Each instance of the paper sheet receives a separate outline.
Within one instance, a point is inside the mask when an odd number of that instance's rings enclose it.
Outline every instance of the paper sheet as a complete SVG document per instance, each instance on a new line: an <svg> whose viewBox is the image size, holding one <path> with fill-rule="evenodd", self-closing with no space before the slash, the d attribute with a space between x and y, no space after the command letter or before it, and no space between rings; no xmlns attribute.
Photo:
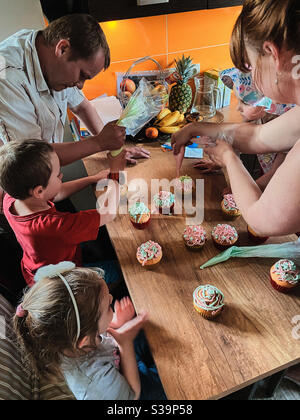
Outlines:
<svg viewBox="0 0 300 420"><path fill-rule="evenodd" d="M199 158L199 159L203 158L203 149L201 148L192 148L186 147L185 149L185 153L184 157L187 158L197 158L195 159Z"/></svg>

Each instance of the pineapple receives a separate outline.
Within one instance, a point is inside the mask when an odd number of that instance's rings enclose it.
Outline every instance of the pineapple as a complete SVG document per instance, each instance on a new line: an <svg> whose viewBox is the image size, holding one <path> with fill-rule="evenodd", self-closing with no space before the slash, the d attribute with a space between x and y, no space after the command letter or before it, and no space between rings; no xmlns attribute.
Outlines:
<svg viewBox="0 0 300 420"><path fill-rule="evenodd" d="M177 73L180 75L180 79L178 80L176 85L172 87L169 98L169 108L172 112L177 110L181 113L185 113L190 106L192 101L192 88L188 85L188 81L193 77L196 72L196 68L192 63L192 58L183 56L179 61L175 59L176 69Z"/></svg>

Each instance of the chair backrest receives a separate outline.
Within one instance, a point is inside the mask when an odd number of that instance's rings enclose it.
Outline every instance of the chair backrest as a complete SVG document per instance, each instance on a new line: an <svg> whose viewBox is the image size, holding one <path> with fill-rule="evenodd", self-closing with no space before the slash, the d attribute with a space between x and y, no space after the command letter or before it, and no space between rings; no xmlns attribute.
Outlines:
<svg viewBox="0 0 300 420"><path fill-rule="evenodd" d="M15 311L14 307L0 294L0 400L74 400L74 397L64 382L56 384L50 384L44 381L40 381L28 373L23 366L19 350L16 345L16 340L12 325L12 317Z"/></svg>

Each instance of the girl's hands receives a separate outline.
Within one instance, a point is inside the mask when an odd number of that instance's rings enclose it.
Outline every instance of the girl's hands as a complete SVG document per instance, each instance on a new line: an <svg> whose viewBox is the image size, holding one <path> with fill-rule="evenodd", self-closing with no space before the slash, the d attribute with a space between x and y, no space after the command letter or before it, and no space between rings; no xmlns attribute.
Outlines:
<svg viewBox="0 0 300 420"><path fill-rule="evenodd" d="M133 305L129 297L125 297L120 301L116 301L114 305L114 315L112 321L109 326L110 328L117 329L133 318L135 314L135 310Z"/></svg>
<svg viewBox="0 0 300 420"><path fill-rule="evenodd" d="M216 145L212 147L208 147L204 148L204 152L208 155L212 162L221 167L225 167L227 166L228 158L230 158L230 156L235 155L234 151L231 145L229 145L226 141L219 139L216 140Z"/></svg>
<svg viewBox="0 0 300 420"><path fill-rule="evenodd" d="M146 322L148 318L148 313L144 311L132 319L126 322L120 328L116 329L109 327L106 331L115 339L119 346L123 346L127 343L132 343L135 338Z"/></svg>
<svg viewBox="0 0 300 420"><path fill-rule="evenodd" d="M137 159L141 159L144 158L149 159L151 156L149 151L141 147L135 146L137 147L134 147L126 148L126 158L127 164L132 165L136 165L137 163Z"/></svg>

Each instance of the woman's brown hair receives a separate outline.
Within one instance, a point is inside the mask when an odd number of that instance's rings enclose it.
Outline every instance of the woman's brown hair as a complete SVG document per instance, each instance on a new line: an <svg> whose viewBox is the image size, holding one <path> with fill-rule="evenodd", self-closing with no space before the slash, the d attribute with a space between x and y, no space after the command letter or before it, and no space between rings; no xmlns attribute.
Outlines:
<svg viewBox="0 0 300 420"><path fill-rule="evenodd" d="M268 41L272 42L280 49L284 47L287 51L292 51L296 53L300 51L300 4L299 0L245 0L242 11L235 24L232 35L230 49L232 61L237 68L243 72L249 72L249 61L246 50L246 44L248 44L256 50L260 56L264 54L263 49L264 42Z"/></svg>
<svg viewBox="0 0 300 420"><path fill-rule="evenodd" d="M82 351L78 350L77 344L84 336L96 337L98 321L100 316L99 309L99 300L102 293L103 281L95 270L83 268L76 268L62 274L70 286L75 298L79 312L81 326L79 339L77 341L77 322L73 304L69 292L60 277L49 278L47 277L35 284L23 297L22 308L25 313L24 317L14 316L14 327L25 365L29 370L38 376L42 376L54 382L61 378L60 362L64 352L68 351L75 355L81 355Z"/></svg>

